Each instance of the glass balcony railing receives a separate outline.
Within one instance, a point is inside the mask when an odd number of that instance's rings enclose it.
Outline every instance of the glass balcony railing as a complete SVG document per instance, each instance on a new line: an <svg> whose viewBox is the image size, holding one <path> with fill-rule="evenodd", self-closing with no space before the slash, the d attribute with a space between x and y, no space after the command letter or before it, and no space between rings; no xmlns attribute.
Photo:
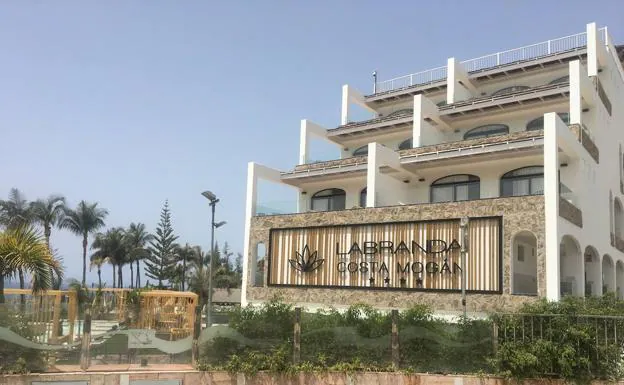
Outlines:
<svg viewBox="0 0 624 385"><path fill-rule="evenodd" d="M281 215L288 214L297 213L298 207L298 202L295 200L284 200L280 201L270 201L258 203L256 206L255 216L276 215Z"/></svg>

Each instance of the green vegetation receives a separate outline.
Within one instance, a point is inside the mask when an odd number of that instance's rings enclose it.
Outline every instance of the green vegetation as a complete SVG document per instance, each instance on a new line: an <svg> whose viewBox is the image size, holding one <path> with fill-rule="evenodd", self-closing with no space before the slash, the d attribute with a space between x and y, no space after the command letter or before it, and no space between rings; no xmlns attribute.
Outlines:
<svg viewBox="0 0 624 385"><path fill-rule="evenodd" d="M173 232L173 228L171 222L171 216L169 208L168 201L165 202L161 212L161 218L157 228L155 238L150 242L149 255L145 261L146 266L145 270L147 277L154 279L158 281L158 288L163 288L163 282L175 276L172 271L175 267L176 263L175 255L176 245L175 243L178 238Z"/></svg>
<svg viewBox="0 0 624 385"><path fill-rule="evenodd" d="M252 373L263 370L277 372L314 371L379 371L400 370L408 372L495 374L511 378L559 378L576 382L596 379L617 380L622 378L624 318L624 303L611 296L600 298L566 298L557 304L545 301L525 306L516 313L493 315L483 320L458 319L446 320L434 317L429 307L418 305L399 313L397 325L399 333L399 367L392 364L391 336L392 320L389 313L379 311L365 305L356 305L343 312L333 310L301 314L301 350L299 364L293 363L293 336L295 312L291 306L275 300L258 308L250 307L235 310L230 317L231 334L219 335L202 345L199 369L223 369L233 372Z"/></svg>

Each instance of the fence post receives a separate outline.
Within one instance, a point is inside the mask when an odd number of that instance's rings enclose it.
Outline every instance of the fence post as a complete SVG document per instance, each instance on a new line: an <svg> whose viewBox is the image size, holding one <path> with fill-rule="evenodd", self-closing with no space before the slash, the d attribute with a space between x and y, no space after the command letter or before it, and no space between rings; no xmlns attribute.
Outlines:
<svg viewBox="0 0 624 385"><path fill-rule="evenodd" d="M496 354L498 349L498 342L499 329L498 324L494 319L492 326L492 340L493 350L494 354Z"/></svg>
<svg viewBox="0 0 624 385"><path fill-rule="evenodd" d="M297 365L300 361L301 355L301 324L300 326L301 318L301 308L296 306L295 311L294 333L293 344L294 344L293 349L293 363Z"/></svg>
<svg viewBox="0 0 624 385"><path fill-rule="evenodd" d="M398 315L398 310L394 309L396 310L392 310L391 316L392 322L391 346L392 354L392 363L395 369L398 369L400 364L399 346Z"/></svg>
<svg viewBox="0 0 624 385"><path fill-rule="evenodd" d="M192 345L192 362L193 366L196 366L197 361L199 357L199 338L201 331L201 317L202 315L201 310L202 310L201 306L196 306L194 310L195 317L194 318L193 336Z"/></svg>
<svg viewBox="0 0 624 385"><path fill-rule="evenodd" d="M80 366L83 371L86 371L90 365L90 351L91 329L91 310L89 306L85 310L85 317L84 321L81 351Z"/></svg>

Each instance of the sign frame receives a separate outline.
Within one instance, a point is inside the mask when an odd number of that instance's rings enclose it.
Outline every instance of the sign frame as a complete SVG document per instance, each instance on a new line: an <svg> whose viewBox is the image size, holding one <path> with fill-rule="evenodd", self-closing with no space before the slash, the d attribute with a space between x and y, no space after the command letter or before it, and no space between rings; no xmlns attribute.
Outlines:
<svg viewBox="0 0 624 385"><path fill-rule="evenodd" d="M272 254L272 244L274 233L278 231L291 230L303 230L352 227L360 227L393 224L415 224L439 222L459 222L462 217L455 217L451 218L432 219L422 220L407 220L397 221L355 223L309 226L283 227L271 227L269 230L269 236L266 255L267 261L266 274L267 286L273 288L327 289L356 290L383 291L394 292L398 291L407 292L436 293L455 293L459 294L462 292L461 288L454 289L404 287L364 286L324 285L294 284L289 284L275 283L271 282ZM496 216L482 216L468 217L472 220L498 220L498 290L466 290L466 293L472 294L503 295L504 248L503 243L504 238L503 217L501 214Z"/></svg>

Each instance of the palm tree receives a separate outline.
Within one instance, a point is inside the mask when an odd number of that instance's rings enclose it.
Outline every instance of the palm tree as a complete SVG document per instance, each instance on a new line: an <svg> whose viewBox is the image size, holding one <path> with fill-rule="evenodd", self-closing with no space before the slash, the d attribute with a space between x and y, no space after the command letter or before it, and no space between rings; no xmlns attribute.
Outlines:
<svg viewBox="0 0 624 385"><path fill-rule="evenodd" d="M118 281L117 283L119 288L123 287L122 267L128 262L127 255L128 255L126 245L124 242L125 231L121 228L117 227L108 230L104 233L98 233L95 238L91 248L98 250L93 254L106 259L113 267L113 275L115 272L115 267L117 267L117 275Z"/></svg>
<svg viewBox="0 0 624 385"><path fill-rule="evenodd" d="M183 247L178 245L175 252L177 256L178 260L182 261L182 265L179 271L179 280L181 284L181 290L184 291L186 290L186 283L188 280L187 274L189 270L188 267L192 266L194 262L196 265L201 255L201 250L199 250L199 257L197 247L191 247L188 243Z"/></svg>
<svg viewBox="0 0 624 385"><path fill-rule="evenodd" d="M136 287L140 288L140 260L146 257L150 253L146 247L149 242L153 240L153 235L148 233L144 224L142 223L131 223L126 231L126 243L127 243L131 269L131 275L132 273L132 262L136 262Z"/></svg>
<svg viewBox="0 0 624 385"><path fill-rule="evenodd" d="M29 203L19 189L13 187L10 191L8 200L0 200L0 225L3 225L7 228L12 228L14 229L32 223L32 211Z"/></svg>
<svg viewBox="0 0 624 385"><path fill-rule="evenodd" d="M102 287L101 272L101 268L104 263L108 262L108 258L104 256L103 256L99 254L101 253L97 252L93 254L92 254L90 258L90 268L97 267L98 281L98 288L101 289Z"/></svg>
<svg viewBox="0 0 624 385"><path fill-rule="evenodd" d="M50 248L50 236L52 227L58 225L64 211L65 199L63 196L57 195L52 195L45 199L39 199L36 201L31 203L31 207L30 207L32 214L34 220L43 226L46 243Z"/></svg>
<svg viewBox="0 0 624 385"><path fill-rule="evenodd" d="M66 229L83 238L82 244L83 248L83 264L82 285L86 287L86 260L88 240L88 236L104 226L104 220L108 214L108 210L97 207L98 203L89 203L82 200L75 210L65 209L61 222L59 227Z"/></svg>
<svg viewBox="0 0 624 385"><path fill-rule="evenodd" d="M62 278L62 268L60 262L53 257L42 236L37 230L30 226L20 226L20 227L8 229L0 234L0 304L5 303L4 290L4 279L14 277L19 270L29 273L32 277L32 288L35 293L44 290L50 289L53 283L53 272Z"/></svg>
<svg viewBox="0 0 624 385"><path fill-rule="evenodd" d="M16 188L12 188L9 193L9 199L5 201L0 199L0 224L9 229L16 229L22 226L29 225L32 223L32 211L29 203L20 190ZM18 267L18 274L20 285L20 289L24 289L25 282L23 270ZM23 303L25 297L21 296L21 302Z"/></svg>

